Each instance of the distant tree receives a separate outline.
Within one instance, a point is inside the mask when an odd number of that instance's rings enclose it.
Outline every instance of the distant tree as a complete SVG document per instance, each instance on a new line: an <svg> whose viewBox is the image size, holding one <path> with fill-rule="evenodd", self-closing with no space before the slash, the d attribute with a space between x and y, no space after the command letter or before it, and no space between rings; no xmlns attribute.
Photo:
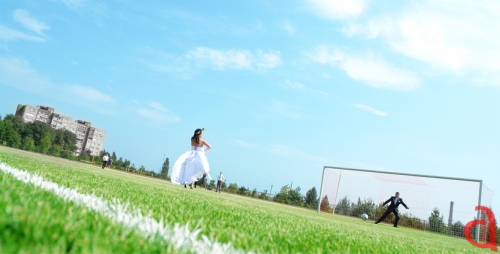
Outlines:
<svg viewBox="0 0 500 254"><path fill-rule="evenodd" d="M404 213L405 214L400 214L400 220L398 225L402 225L401 226L413 228L421 230L425 230L425 225L423 221L418 217L414 216L410 214Z"/></svg>
<svg viewBox="0 0 500 254"><path fill-rule="evenodd" d="M0 145L4 145L4 141L6 143L3 139L4 139L4 122L5 121L1 120L1 115L0 118Z"/></svg>
<svg viewBox="0 0 500 254"><path fill-rule="evenodd" d="M276 195L273 200L276 202L281 203L289 204L288 193L289 195L289 190L291 190L290 186L288 185L283 185L279 193L277 194Z"/></svg>
<svg viewBox="0 0 500 254"><path fill-rule="evenodd" d="M6 141L4 139L4 132L5 126L4 128L5 124L4 121L0 119L0 145L4 146L6 145Z"/></svg>
<svg viewBox="0 0 500 254"><path fill-rule="evenodd" d="M67 151L73 153L77 150L76 144L77 140L76 138L76 134L64 129L59 129L55 131L55 136L54 141L53 143L61 146L62 151Z"/></svg>
<svg viewBox="0 0 500 254"><path fill-rule="evenodd" d="M25 150L29 151L33 151L35 150L35 146L34 141L31 137L27 136L25 138L24 136L23 143L23 147L21 147Z"/></svg>
<svg viewBox="0 0 500 254"><path fill-rule="evenodd" d="M141 165L138 171L141 173L145 173L146 169L145 168L143 165Z"/></svg>
<svg viewBox="0 0 500 254"><path fill-rule="evenodd" d="M91 159L93 163L93 164L102 165L102 157L104 156L94 155L93 156L92 151L88 150L87 150L83 153L86 153Z"/></svg>
<svg viewBox="0 0 500 254"><path fill-rule="evenodd" d="M50 151L49 151L51 155L55 156L59 156L61 152L61 150L62 150L60 146L56 144L55 144L51 146Z"/></svg>
<svg viewBox="0 0 500 254"><path fill-rule="evenodd" d="M254 188L251 193L251 197L252 197L256 198L257 196L257 190L258 189Z"/></svg>
<svg viewBox="0 0 500 254"><path fill-rule="evenodd" d="M63 158L72 160L76 160L78 158L71 152L63 150L62 152L61 150L60 157Z"/></svg>
<svg viewBox="0 0 500 254"><path fill-rule="evenodd" d="M53 140L53 144L57 144L60 145L64 144L64 129L58 129L56 130L55 131L55 135Z"/></svg>
<svg viewBox="0 0 500 254"><path fill-rule="evenodd" d="M286 185L281 188L281 189L279 193L274 197L274 201L287 204L299 205L303 205L305 199L301 196L300 191L300 187L297 187L295 190L290 188L290 186Z"/></svg>
<svg viewBox="0 0 500 254"><path fill-rule="evenodd" d="M80 159L78 160L83 161L90 161L91 159L89 155L85 153L83 153L80 155Z"/></svg>
<svg viewBox="0 0 500 254"><path fill-rule="evenodd" d="M224 191L228 190L227 189L227 185L225 181L223 182L222 182L221 186L221 190Z"/></svg>
<svg viewBox="0 0 500 254"><path fill-rule="evenodd" d="M269 200L269 198L267 194L267 190L264 190L264 192L260 193L258 197L260 199Z"/></svg>
<svg viewBox="0 0 500 254"><path fill-rule="evenodd" d="M209 188L210 190L215 189L216 189L215 180L211 179L213 180L210 180Z"/></svg>
<svg viewBox="0 0 500 254"><path fill-rule="evenodd" d="M306 192L305 200L305 204L310 207L316 208L318 205L318 199L317 192L315 187L312 187L311 189Z"/></svg>
<svg viewBox="0 0 500 254"><path fill-rule="evenodd" d="M440 213L438 208L434 208L429 219L429 230L435 232L441 233L445 233L446 231L446 226L443 220L443 217Z"/></svg>
<svg viewBox="0 0 500 254"><path fill-rule="evenodd" d="M128 168L130 167L131 163L129 160L125 159L124 164L123 162L123 167Z"/></svg>
<svg viewBox="0 0 500 254"><path fill-rule="evenodd" d="M169 169L169 158L166 158L162 166L161 172L160 174L165 178L167 178Z"/></svg>
<svg viewBox="0 0 500 254"><path fill-rule="evenodd" d="M351 209L351 206L350 201L346 196L340 200L335 207L335 214L347 215L350 213Z"/></svg>
<svg viewBox="0 0 500 254"><path fill-rule="evenodd" d="M375 214L376 206L374 202L373 202L371 198L362 200L358 197L358 200L356 204L352 204L351 210L349 214L351 216L358 217L362 215L363 214L367 214L370 218L374 218Z"/></svg>
<svg viewBox="0 0 500 254"><path fill-rule="evenodd" d="M135 164L133 164L129 167L132 172L138 171L137 170L135 166Z"/></svg>
<svg viewBox="0 0 500 254"><path fill-rule="evenodd" d="M113 163L117 161L117 157L115 152L113 151L111 156Z"/></svg>
<svg viewBox="0 0 500 254"><path fill-rule="evenodd" d="M55 137L55 130L49 125L45 123L38 121L33 121L35 122L28 123L26 124L25 129L25 135L28 136L32 137L34 141L36 146L40 147L43 138L48 135L50 143L52 144L52 141Z"/></svg>
<svg viewBox="0 0 500 254"><path fill-rule="evenodd" d="M21 117L16 116L12 114L7 114L5 118L4 117L4 121L10 121L12 124L14 129L19 135L23 136L24 132L25 126L26 125Z"/></svg>
<svg viewBox="0 0 500 254"><path fill-rule="evenodd" d="M297 205L298 206L303 206L304 204L304 197L300 194L301 189L299 185L296 189L290 189L288 195L289 204Z"/></svg>
<svg viewBox="0 0 500 254"><path fill-rule="evenodd" d="M43 137L40 142L39 149L41 153L46 154L47 154L48 151L52 143L51 140L50 135L49 133L45 133Z"/></svg>
<svg viewBox="0 0 500 254"><path fill-rule="evenodd" d="M18 148L21 146L22 140L22 139L18 132L15 130L14 125L11 121L7 120L3 120L2 129L0 133L0 140L4 141L6 145L14 148Z"/></svg>
<svg viewBox="0 0 500 254"><path fill-rule="evenodd" d="M233 193L237 193L238 189L238 185L235 183L230 183L227 189L228 192Z"/></svg>
<svg viewBox="0 0 500 254"><path fill-rule="evenodd" d="M105 154L109 154L109 152L104 149L101 151L100 150L99 157L102 158Z"/></svg>
<svg viewBox="0 0 500 254"><path fill-rule="evenodd" d="M243 186L241 186L238 190L237 194L238 192L238 194L247 196L249 193L248 189Z"/></svg>
<svg viewBox="0 0 500 254"><path fill-rule="evenodd" d="M463 237L464 237L464 224L459 221L458 221L454 223L449 227L449 234L454 236Z"/></svg>
<svg viewBox="0 0 500 254"><path fill-rule="evenodd" d="M112 162L118 167L125 167L123 166L124 162L122 157L118 157L120 158L115 162Z"/></svg>
<svg viewBox="0 0 500 254"><path fill-rule="evenodd" d="M331 207L330 206L329 199L328 201L328 197L329 196L325 195L322 200L320 206L320 210L323 211L330 213L333 211Z"/></svg>

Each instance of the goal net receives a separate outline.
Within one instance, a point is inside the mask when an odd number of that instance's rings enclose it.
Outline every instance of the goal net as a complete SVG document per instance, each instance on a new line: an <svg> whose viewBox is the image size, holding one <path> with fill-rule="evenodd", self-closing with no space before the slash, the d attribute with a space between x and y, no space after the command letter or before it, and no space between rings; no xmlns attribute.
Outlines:
<svg viewBox="0 0 500 254"><path fill-rule="evenodd" d="M492 198L494 193L483 184L481 180L410 174L332 167L324 167L318 211L329 212L338 215L350 216L360 218L362 214L368 215L368 220L372 222L380 218L386 210L389 204L381 205L397 192L409 208L408 210L402 205L398 206L400 220L398 226L407 227L439 233L457 237L464 237L464 226L470 221L479 217L487 222L487 215L476 212L475 207L479 205L490 207ZM473 237L477 240L484 241L488 238L488 224L472 230ZM393 224L396 218L392 212L380 223L388 223Z"/></svg>

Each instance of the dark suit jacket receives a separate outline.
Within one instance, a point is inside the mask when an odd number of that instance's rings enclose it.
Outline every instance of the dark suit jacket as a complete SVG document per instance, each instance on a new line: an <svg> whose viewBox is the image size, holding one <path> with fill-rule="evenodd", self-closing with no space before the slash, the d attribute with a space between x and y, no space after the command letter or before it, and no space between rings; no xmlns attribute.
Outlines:
<svg viewBox="0 0 500 254"><path fill-rule="evenodd" d="M403 202L402 198L398 198L398 201L395 203L394 201L396 197L395 196L391 196L388 200L383 203L383 205L387 205L385 204L390 203L390 205L388 209L392 209L397 211L398 210L398 206L401 204L406 208L408 209L407 205Z"/></svg>

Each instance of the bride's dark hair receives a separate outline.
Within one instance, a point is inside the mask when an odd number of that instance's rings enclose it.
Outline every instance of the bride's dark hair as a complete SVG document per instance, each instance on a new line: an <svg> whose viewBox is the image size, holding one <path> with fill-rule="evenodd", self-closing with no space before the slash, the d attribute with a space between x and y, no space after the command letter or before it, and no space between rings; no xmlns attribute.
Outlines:
<svg viewBox="0 0 500 254"><path fill-rule="evenodd" d="M197 128L199 129L196 129L192 138L190 139L193 140L197 143L195 144L199 144L200 140L200 136L203 130L204 129Z"/></svg>

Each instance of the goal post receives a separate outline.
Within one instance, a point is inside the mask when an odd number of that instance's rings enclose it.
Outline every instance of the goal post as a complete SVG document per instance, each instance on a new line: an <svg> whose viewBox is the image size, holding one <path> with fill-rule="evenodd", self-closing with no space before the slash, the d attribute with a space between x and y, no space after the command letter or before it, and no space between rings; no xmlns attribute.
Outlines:
<svg viewBox="0 0 500 254"><path fill-rule="evenodd" d="M401 219L399 225L422 229L458 237L463 237L463 225L472 220L486 217L478 210L476 214L475 206L490 206L493 192L483 185L483 180L440 176L392 172L325 166L323 170L317 213L324 211L342 215L360 217L361 214L366 213L371 221L380 217L386 208L381 204L398 191L401 193L401 197L410 209L406 210L401 204L399 208L399 214ZM486 224L483 228L478 224L473 231L476 242L487 237ZM394 218L391 213L384 222L393 222Z"/></svg>

